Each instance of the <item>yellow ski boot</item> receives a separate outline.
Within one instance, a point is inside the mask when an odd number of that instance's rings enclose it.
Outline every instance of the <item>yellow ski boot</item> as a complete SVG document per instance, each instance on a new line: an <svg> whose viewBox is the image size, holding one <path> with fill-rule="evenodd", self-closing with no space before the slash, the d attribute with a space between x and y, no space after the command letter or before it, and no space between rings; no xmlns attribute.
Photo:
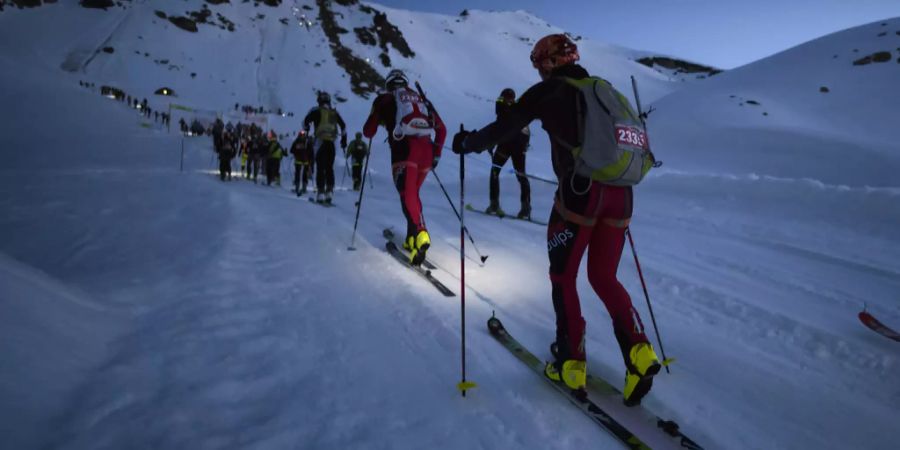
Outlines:
<svg viewBox="0 0 900 450"><path fill-rule="evenodd" d="M407 237L405 241L404 241L402 246L405 251L411 252L413 249L415 245L415 237L411 235Z"/></svg>
<svg viewBox="0 0 900 450"><path fill-rule="evenodd" d="M413 243L413 247L410 251L410 264L414 266L419 266L424 262L428 248L430 247L430 236L426 230L421 230L417 234Z"/></svg>
<svg viewBox="0 0 900 450"><path fill-rule="evenodd" d="M640 404L641 400L650 390L653 378L660 370L662 366L650 343L638 343L633 346L629 352L629 356L630 364L628 364L626 370L625 385L623 391L624 401L627 406L632 406Z"/></svg>
<svg viewBox="0 0 900 450"><path fill-rule="evenodd" d="M573 390L581 390L585 388L587 376L586 371L586 362L577 360L565 360L560 371L554 362L547 362L545 366L545 376L554 381L562 381L568 387Z"/></svg>

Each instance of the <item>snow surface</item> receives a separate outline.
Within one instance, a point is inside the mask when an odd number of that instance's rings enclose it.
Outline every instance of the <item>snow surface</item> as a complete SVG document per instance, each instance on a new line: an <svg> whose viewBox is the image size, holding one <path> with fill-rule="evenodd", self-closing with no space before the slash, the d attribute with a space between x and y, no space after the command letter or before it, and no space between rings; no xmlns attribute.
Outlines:
<svg viewBox="0 0 900 450"><path fill-rule="evenodd" d="M616 448L620 445L540 381L488 335L483 324L494 310L520 341L544 358L554 328L542 227L469 214L466 223L488 261L481 267L467 242L467 376L479 385L463 399L454 387L460 378L460 304L442 296L383 252L382 228L403 226L381 131L371 160L373 183L363 202L356 252L346 251L353 228L355 192L337 191L337 208L323 209L280 189L215 179L211 142L144 128L133 111L76 84L80 80L114 84L162 108L164 99L149 95L163 83L179 92L178 103L227 111L236 101L305 112L316 88L343 93L351 100L338 106L354 130L361 125L370 104L352 95L318 28L281 25L293 5L255 9L249 4L210 6L238 24L234 35L206 26L191 36L152 15L173 3L148 1L104 12L62 3L33 10L0 12L0 140L4 151L0 193L0 448ZM708 448L890 448L900 437L896 429L900 386L896 344L859 325L855 316L864 303L886 324L900 324L900 241L894 232L900 219L896 130L881 120L896 117L896 62L858 67L811 56L801 65L791 55L866 52L881 44L872 24L828 37L702 82L680 84L630 60L630 50L581 41L585 65L626 90L632 73L640 79L643 101L657 105L650 124L651 139L666 165L637 188L633 232L668 355L676 358L671 375L660 374L645 404ZM530 41L556 29L525 13L473 13L466 19L377 7L402 31L418 56L406 60L391 48L390 59L422 82L449 125L481 126L493 117L493 96L508 84L520 92L537 79L527 60ZM439 279L459 292L459 225L436 182L427 181L422 191ZM622 363L605 310L583 277L579 283L586 320L590 372L616 382L622 378ZM487 158L483 155L467 159L466 196L477 207L487 202ZM868 164L852 170L836 149L862 129ZM545 134L534 133L527 170L541 176L551 174ZM649 322L632 258L626 249L618 275ZM458 192L458 161L449 151L437 171L452 196ZM554 186L532 182L535 215L549 215ZM751 116L727 95L757 99L771 116ZM513 176L502 178L502 204L513 210L519 192ZM345 29L367 20L351 9L335 5ZM355 43L350 32L341 41L361 56L377 57L377 50ZM813 72L835 81L831 94L819 94ZM779 160L768 157L756 142L777 140ZM169 71L151 61L165 56L185 68ZM98 47L113 44L117 52L88 60ZM853 106L854 121L831 112ZM735 139L743 129L757 141ZM185 172L178 170L184 144ZM896 18L884 29L900 30Z"/></svg>

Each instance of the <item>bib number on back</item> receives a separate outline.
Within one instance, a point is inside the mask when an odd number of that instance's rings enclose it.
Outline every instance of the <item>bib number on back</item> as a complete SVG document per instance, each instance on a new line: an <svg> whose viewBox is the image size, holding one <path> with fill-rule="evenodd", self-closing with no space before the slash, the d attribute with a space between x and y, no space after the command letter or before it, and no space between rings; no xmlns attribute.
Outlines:
<svg viewBox="0 0 900 450"><path fill-rule="evenodd" d="M636 127L620 125L616 125L615 128L616 142L620 145L632 146L644 149L648 149L647 137L644 131Z"/></svg>

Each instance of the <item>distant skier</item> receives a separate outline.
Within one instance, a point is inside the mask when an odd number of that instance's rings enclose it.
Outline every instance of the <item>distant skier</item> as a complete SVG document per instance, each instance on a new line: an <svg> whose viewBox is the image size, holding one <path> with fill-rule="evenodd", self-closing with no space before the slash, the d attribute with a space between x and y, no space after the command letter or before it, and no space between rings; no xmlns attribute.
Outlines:
<svg viewBox="0 0 900 450"><path fill-rule="evenodd" d="M250 147L250 162L253 180L255 184L258 183L258 178L260 167L266 159L269 144L267 140L260 129L256 127L256 131L251 140Z"/></svg>
<svg viewBox="0 0 900 450"><path fill-rule="evenodd" d="M644 327L628 293L615 277L632 213L632 185L640 181L653 162L641 123L627 99L604 80L591 76L578 64L579 54L576 46L565 34L553 34L540 39L532 49L531 60L543 80L526 91L506 115L476 132L461 131L453 137L453 152L481 151L518 133L533 120L539 119L550 137L552 162L559 183L547 233L552 295L557 325L556 339L557 359L545 367L545 374L550 379L562 381L572 389L583 389L586 383L585 324L576 287L576 279L583 254L588 249L587 273L589 281L609 312L626 367L624 398L628 405L636 405L651 387L653 377L662 367L644 331Z"/></svg>
<svg viewBox="0 0 900 450"><path fill-rule="evenodd" d="M303 121L305 131L309 133L311 124L314 126L314 145L316 172L316 180L317 190L316 201L320 203L324 202L330 204L332 200L334 183L334 163L336 151L334 142L338 135L339 127L341 139L340 143L342 150L347 148L347 135L345 122L337 111L331 105L331 99L329 94L325 92L319 92L317 96L318 106L311 109Z"/></svg>
<svg viewBox="0 0 900 450"><path fill-rule="evenodd" d="M241 164L240 169L241 174L247 179L251 178L250 177L249 156L249 149L248 138L245 134L239 141L240 157Z"/></svg>
<svg viewBox="0 0 900 450"><path fill-rule="evenodd" d="M280 165L284 152L279 142L276 134L274 130L270 130L268 136L268 143L266 165L266 184L270 185L274 182L279 186L281 185L280 174Z"/></svg>
<svg viewBox="0 0 900 450"><path fill-rule="evenodd" d="M485 212L489 214L494 214L502 217L506 213L500 208L499 197L499 179L500 171L510 157L520 186L520 199L521 207L516 217L523 219L530 219L531 214L530 197L530 185L525 173L526 152L529 144L530 133L527 125L518 133L498 144L492 156L492 165L489 188L490 204ZM510 88L504 88L496 102L495 107L495 113L498 121L508 114L515 103L515 91Z"/></svg>
<svg viewBox="0 0 900 450"><path fill-rule="evenodd" d="M290 151L294 158L294 165L295 167L293 184L295 193L299 196L304 195L307 191L308 180L311 174L313 163L313 144L305 131L301 130L292 145Z"/></svg>
<svg viewBox="0 0 900 450"><path fill-rule="evenodd" d="M226 175L229 182L232 178L231 162L235 155L235 151L232 138L229 132L225 131L221 139L221 145L217 151L219 159L219 165L220 179L224 182L226 179Z"/></svg>
<svg viewBox="0 0 900 450"><path fill-rule="evenodd" d="M349 158L350 163L351 161L353 184L353 190L356 191L360 190L362 177L363 162L368 154L368 145L363 141L361 132L357 132L354 140L351 141L345 153L345 159Z"/></svg>
<svg viewBox="0 0 900 450"><path fill-rule="evenodd" d="M429 172L437 166L446 134L444 125L436 111L415 91L409 88L407 76L401 70L392 70L386 78L386 91L375 98L370 115L363 128L363 134L370 139L376 134L379 125L383 125L389 134L388 138L391 151L391 159L395 184L400 196L402 210L407 220L407 231L403 247L409 251L412 265L420 265L425 259L425 255L430 245L430 236L426 228L419 191ZM435 140L431 139L431 132L435 132Z"/></svg>

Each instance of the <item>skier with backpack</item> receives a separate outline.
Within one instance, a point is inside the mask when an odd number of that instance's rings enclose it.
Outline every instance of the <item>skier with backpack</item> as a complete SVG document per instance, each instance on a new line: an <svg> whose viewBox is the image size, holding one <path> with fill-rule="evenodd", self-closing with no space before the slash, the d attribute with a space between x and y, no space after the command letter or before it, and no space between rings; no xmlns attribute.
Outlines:
<svg viewBox="0 0 900 450"><path fill-rule="evenodd" d="M502 217L506 215L499 205L499 175L502 168L508 160L512 158L512 164L518 181L520 185L520 199L521 207L516 217L523 219L530 219L531 215L530 196L530 186L528 178L524 175L525 171L526 152L529 144L530 134L527 124L520 132L498 144L492 155L492 165L489 188L490 198L490 206L484 211L488 214L493 214ZM504 88L496 102L495 107L496 116L498 121L508 114L516 101L514 89Z"/></svg>
<svg viewBox="0 0 900 450"><path fill-rule="evenodd" d="M429 172L437 167L446 135L444 124L432 105L418 92L410 88L406 74L396 69L389 72L385 82L385 91L374 100L371 112L363 128L363 134L370 139L376 134L379 125L383 125L389 134L388 139L391 150L391 160L395 184L400 196L402 210L407 222L407 231L403 246L410 254L410 264L420 265L424 260L431 241L424 219L419 191ZM434 132L434 141L430 138Z"/></svg>
<svg viewBox="0 0 900 450"><path fill-rule="evenodd" d="M317 189L316 202L330 204L332 200L334 184L334 162L336 154L336 150L334 142L338 135L339 127L341 139L340 144L342 149L346 149L347 145L346 125L339 113L331 105L331 99L328 93L320 91L317 96L318 106L311 109L304 119L304 131L309 133L311 124L314 128L314 147L316 171L316 183Z"/></svg>
<svg viewBox="0 0 900 450"><path fill-rule="evenodd" d="M294 158L294 164L295 168L293 181L294 191L299 197L306 193L309 178L311 174L313 163L313 153L312 149L313 145L310 139L305 131L301 130L292 145L290 151Z"/></svg>
<svg viewBox="0 0 900 450"><path fill-rule="evenodd" d="M351 141L345 153L345 160L349 158L352 166L353 191L359 191L361 186L363 163L365 158L368 154L369 150L367 144L363 141L361 132L357 132L354 140Z"/></svg>
<svg viewBox="0 0 900 450"><path fill-rule="evenodd" d="M548 378L565 383L572 390L583 390L586 384L585 324L576 287L576 278L584 251L588 252L587 273L591 285L608 310L626 367L624 398L627 405L636 405L651 388L653 377L662 366L644 331L644 327L628 293L615 277L632 213L632 186L638 183L654 163L640 118L626 98L603 79L592 76L577 63L579 56L576 44L563 34L553 34L540 39L532 49L531 60L543 80L526 91L508 113L478 131L461 130L453 138L453 152L460 153L481 151L516 134L533 120L538 119L550 137L553 168L559 182L548 225L547 238L553 304L556 316L555 361L547 363L544 373Z"/></svg>

